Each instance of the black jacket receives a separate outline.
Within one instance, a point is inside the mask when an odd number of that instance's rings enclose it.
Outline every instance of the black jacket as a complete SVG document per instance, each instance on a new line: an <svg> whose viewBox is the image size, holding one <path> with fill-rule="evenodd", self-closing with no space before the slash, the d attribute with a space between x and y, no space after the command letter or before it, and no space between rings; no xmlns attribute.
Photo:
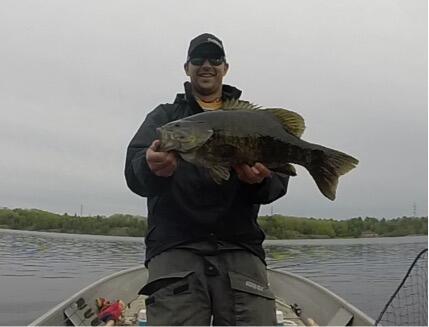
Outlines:
<svg viewBox="0 0 429 327"><path fill-rule="evenodd" d="M271 178L267 178L261 183L252 185L241 182L233 171L228 181L219 186L212 181L206 169L198 167L179 159L178 166L174 174L170 177L160 177L155 175L150 171L145 158L146 150L156 138L156 128L172 121L202 112L201 108L192 95L190 83L186 82L185 87L185 94L178 94L173 104L162 104L149 113L129 145L126 160L125 175L128 186L135 193L148 198L148 233L145 238L146 246L146 263L154 256L168 249L182 244L207 240L221 240L233 242L249 250L264 260L265 255L262 247L262 243L265 237L256 220L260 205L270 203L284 195L287 189L288 179L274 174ZM236 98L240 97L242 91L227 85L223 85L223 99Z"/></svg>

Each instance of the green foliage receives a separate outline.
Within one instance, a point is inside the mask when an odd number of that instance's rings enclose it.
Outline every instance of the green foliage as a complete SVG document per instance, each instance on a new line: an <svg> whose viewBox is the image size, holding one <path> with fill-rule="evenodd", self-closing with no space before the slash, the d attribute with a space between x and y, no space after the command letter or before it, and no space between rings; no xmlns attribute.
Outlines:
<svg viewBox="0 0 429 327"><path fill-rule="evenodd" d="M378 219L370 217L363 219L359 217L346 220L320 219L310 218L290 217L279 215L259 217L258 221L269 239L323 238L353 237L390 236L421 235L427 235L428 229L428 217L404 217L392 219ZM85 217L71 216L67 214L61 215L35 209L12 209L2 208L0 212L0 228L73 233L143 237L147 230L147 221L144 217L125 214L115 214L108 217L101 216Z"/></svg>
<svg viewBox="0 0 429 327"><path fill-rule="evenodd" d="M418 235L427 235L428 231L428 221L427 217L405 217L387 220L383 218L380 220L370 217L363 219L359 217L346 220L321 219L309 218L289 217L277 215L271 216L261 216L258 220L262 228L270 239L318 238L358 237L393 236Z"/></svg>
<svg viewBox="0 0 429 327"><path fill-rule="evenodd" d="M0 210L0 227L3 228L28 230L62 232L68 233L91 234L105 235L132 236L140 237L145 235L147 230L147 223L146 219L140 216L136 216L120 214L115 214L109 217L98 216L92 217L82 217L70 216L67 214L61 215L34 209L8 209L4 208Z"/></svg>

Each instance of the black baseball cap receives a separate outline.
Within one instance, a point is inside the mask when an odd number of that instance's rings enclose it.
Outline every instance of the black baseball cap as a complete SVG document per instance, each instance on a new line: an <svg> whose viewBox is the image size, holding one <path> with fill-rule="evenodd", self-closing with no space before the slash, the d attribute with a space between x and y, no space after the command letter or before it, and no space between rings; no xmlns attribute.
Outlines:
<svg viewBox="0 0 429 327"><path fill-rule="evenodd" d="M193 57L199 56L212 55L216 55L220 57L225 57L225 53L222 41L218 38L212 34L205 33L198 36L191 40L188 50L188 56L187 60Z"/></svg>

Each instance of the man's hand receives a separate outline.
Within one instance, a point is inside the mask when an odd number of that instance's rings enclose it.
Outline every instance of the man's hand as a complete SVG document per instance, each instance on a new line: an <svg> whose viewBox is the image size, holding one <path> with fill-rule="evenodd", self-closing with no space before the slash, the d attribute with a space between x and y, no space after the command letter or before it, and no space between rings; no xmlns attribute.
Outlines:
<svg viewBox="0 0 429 327"><path fill-rule="evenodd" d="M146 160L150 169L155 175L163 177L169 177L173 174L177 167L177 159L174 153L170 152L157 152L160 144L160 140L155 140L147 150L146 153Z"/></svg>
<svg viewBox="0 0 429 327"><path fill-rule="evenodd" d="M246 183L251 184L261 183L266 177L270 177L271 175L271 171L261 163L255 163L255 165L251 167L247 164L243 164L237 165L233 167L235 170L240 180Z"/></svg>

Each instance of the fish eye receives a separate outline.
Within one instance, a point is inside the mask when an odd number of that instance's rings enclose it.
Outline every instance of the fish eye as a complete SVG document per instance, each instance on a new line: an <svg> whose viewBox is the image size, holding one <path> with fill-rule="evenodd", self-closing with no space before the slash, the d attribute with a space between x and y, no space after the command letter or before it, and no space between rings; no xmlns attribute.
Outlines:
<svg viewBox="0 0 429 327"><path fill-rule="evenodd" d="M174 127L180 127L180 123L176 123L175 122Z"/></svg>

